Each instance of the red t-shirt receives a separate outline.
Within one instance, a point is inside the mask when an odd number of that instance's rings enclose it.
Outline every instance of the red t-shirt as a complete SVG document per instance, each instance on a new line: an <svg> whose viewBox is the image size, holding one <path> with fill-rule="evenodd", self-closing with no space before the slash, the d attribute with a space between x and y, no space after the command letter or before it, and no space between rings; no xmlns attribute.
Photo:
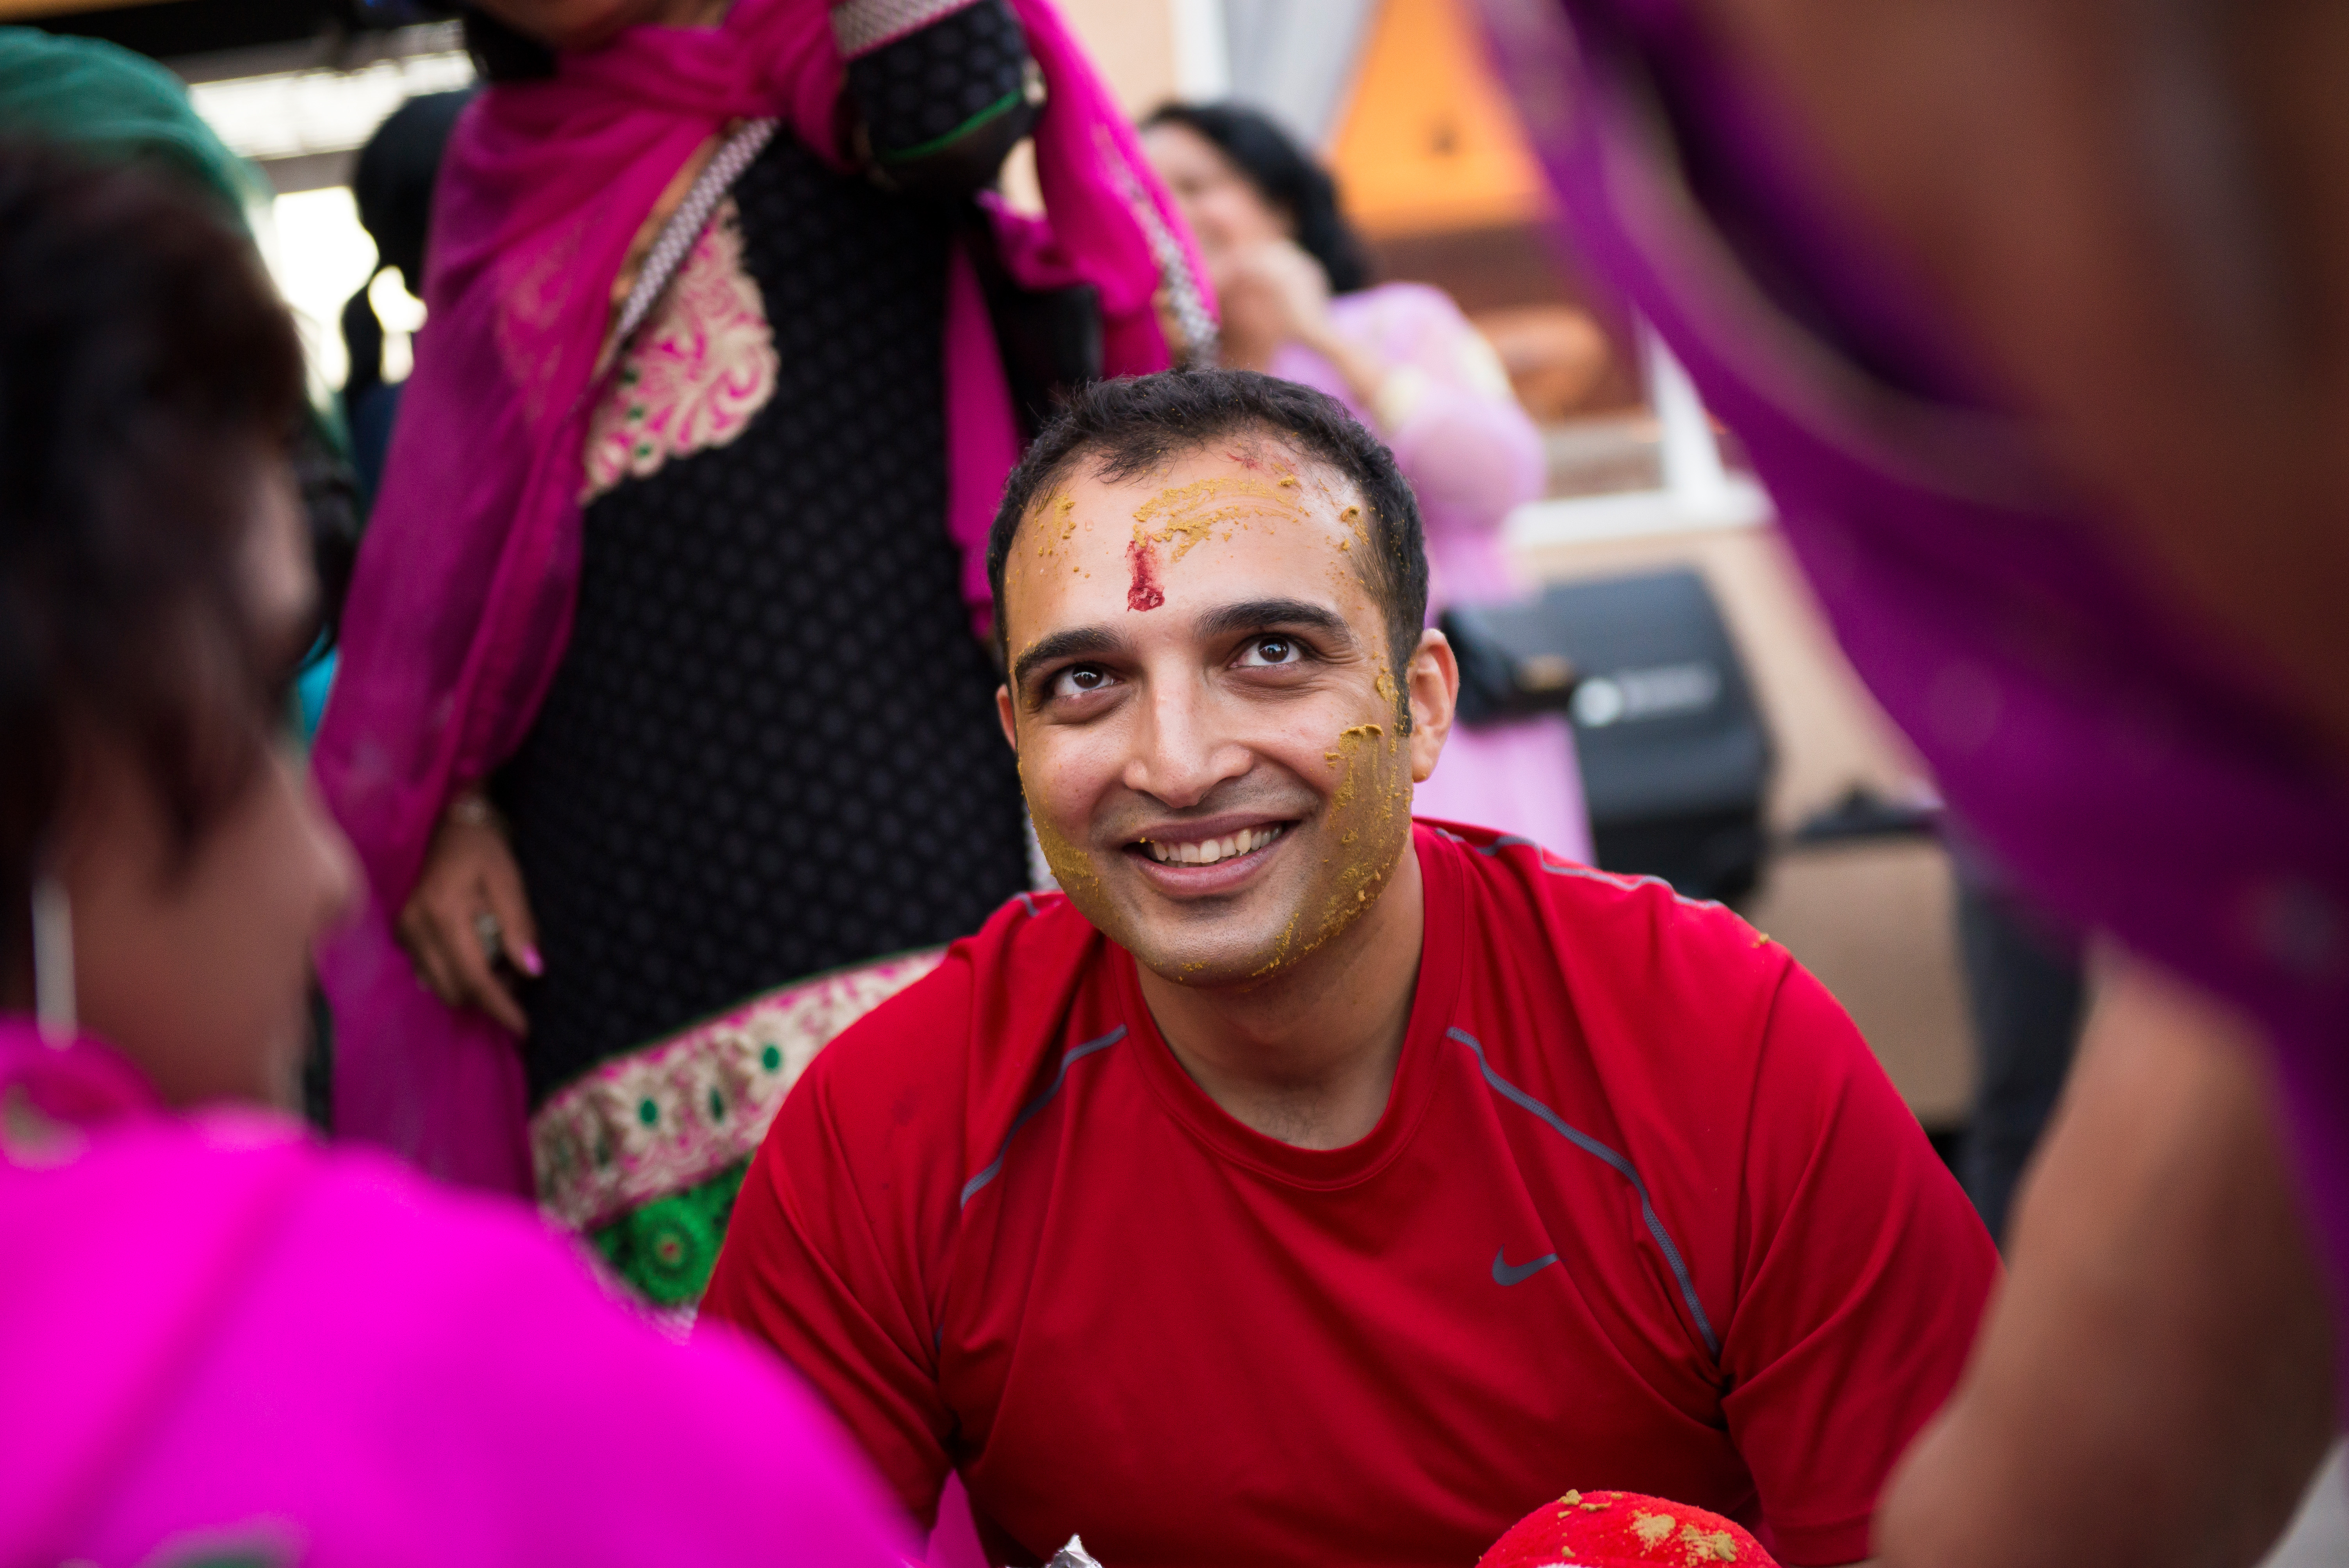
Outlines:
<svg viewBox="0 0 2349 1568"><path fill-rule="evenodd" d="M1301 1150L1259 1135L1220 1109L1170 1055L1141 995L1133 960L1057 895L1016 898L926 977L843 1033L796 1085L747 1177L703 1311L774 1343L828 1398L917 1518L930 1520L949 1468L961 1471L995 1561L1038 1561L1076 1532L1109 1564L1466 1564L1533 1506L1570 1488L1644 1491L1733 1516L1796 1564L1863 1558L1874 1501L1890 1464L1953 1386L1999 1265L1989 1238L1839 1006L1783 951L1723 908L1552 859L1518 839L1420 823L1426 936L1406 1038L1387 1109L1369 1136L1339 1150Z"/></svg>

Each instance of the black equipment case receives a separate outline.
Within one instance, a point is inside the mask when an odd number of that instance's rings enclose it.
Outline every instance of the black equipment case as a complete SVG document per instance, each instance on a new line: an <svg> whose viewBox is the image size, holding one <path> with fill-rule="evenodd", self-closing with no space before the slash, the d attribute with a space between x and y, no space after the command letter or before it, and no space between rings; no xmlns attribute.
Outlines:
<svg viewBox="0 0 2349 1568"><path fill-rule="evenodd" d="M1599 864L1604 869L1658 875L1689 896L1733 901L1757 885L1767 846L1762 813L1774 761L1766 727L1725 623L1701 575L1685 569L1554 584L1535 600L1516 604L1454 607L1441 622L1485 676L1464 683L1487 693L1497 691L1495 657L1535 671L1555 690L1561 664L1571 666L1571 680L1542 707L1564 707L1574 725ZM1486 699L1468 721L1526 709L1525 696L1515 701Z"/></svg>

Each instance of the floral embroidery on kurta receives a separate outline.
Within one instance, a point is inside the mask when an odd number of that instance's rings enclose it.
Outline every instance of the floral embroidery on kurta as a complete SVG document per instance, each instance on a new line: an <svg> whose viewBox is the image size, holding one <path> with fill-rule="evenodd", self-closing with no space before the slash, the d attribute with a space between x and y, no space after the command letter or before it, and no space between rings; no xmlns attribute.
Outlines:
<svg viewBox="0 0 2349 1568"><path fill-rule="evenodd" d="M614 379L594 412L585 443L583 505L626 479L649 476L671 458L727 444L739 436L775 391L779 365L761 290L742 268L743 242L738 208L730 196L721 202L654 312L626 349Z"/></svg>

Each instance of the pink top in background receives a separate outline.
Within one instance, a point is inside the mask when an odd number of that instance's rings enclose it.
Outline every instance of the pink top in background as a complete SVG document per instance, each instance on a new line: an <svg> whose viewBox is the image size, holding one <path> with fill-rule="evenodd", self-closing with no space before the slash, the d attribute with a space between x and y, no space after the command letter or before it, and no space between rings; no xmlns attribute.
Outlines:
<svg viewBox="0 0 2349 1568"><path fill-rule="evenodd" d="M1500 361L1445 294L1424 284L1392 284L1339 296L1330 302L1331 314L1342 335L1395 368L1379 410L1362 408L1334 365L1311 349L1291 343L1274 356L1269 372L1334 396L1387 442L1420 502L1431 569L1429 619L1448 603L1517 598L1527 591L1507 559L1501 529L1509 511L1544 493L1547 466L1538 430L1516 399ZM1481 825L1533 839L1561 858L1587 862L1592 854L1590 831L1569 723L1558 716L1475 727L1455 727L1435 771L1414 793L1414 814Z"/></svg>
<svg viewBox="0 0 2349 1568"><path fill-rule="evenodd" d="M260 1560L327 1568L347 1563L788 1564L895 1568L910 1546L904 1525L827 1412L761 1352L725 1339L673 1343L594 1284L577 1253L508 1201L452 1195L380 1156L330 1153L282 1117L234 1108L171 1115L122 1058L89 1041L56 1050L23 1018L0 1017L0 1563L135 1564L243 1544Z"/></svg>

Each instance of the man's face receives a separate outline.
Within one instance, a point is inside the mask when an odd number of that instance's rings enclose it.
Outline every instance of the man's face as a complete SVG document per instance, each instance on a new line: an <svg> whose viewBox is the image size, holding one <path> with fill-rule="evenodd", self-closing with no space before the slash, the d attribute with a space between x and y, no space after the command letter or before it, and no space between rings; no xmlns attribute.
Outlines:
<svg viewBox="0 0 2349 1568"><path fill-rule="evenodd" d="M1392 668L1387 622L1361 575L1371 536L1352 488L1267 438L1224 438L1137 480L1105 482L1082 463L1024 520L1005 570L1004 613L1012 674L999 700L1040 841L1063 890L1097 926L1166 980L1201 986L1245 985L1278 975L1338 939L1375 903L1407 848L1413 784L1431 772L1450 723L1457 672L1440 634L1424 633L1407 670ZM1405 698L1413 717L1408 736L1397 721Z"/></svg>

